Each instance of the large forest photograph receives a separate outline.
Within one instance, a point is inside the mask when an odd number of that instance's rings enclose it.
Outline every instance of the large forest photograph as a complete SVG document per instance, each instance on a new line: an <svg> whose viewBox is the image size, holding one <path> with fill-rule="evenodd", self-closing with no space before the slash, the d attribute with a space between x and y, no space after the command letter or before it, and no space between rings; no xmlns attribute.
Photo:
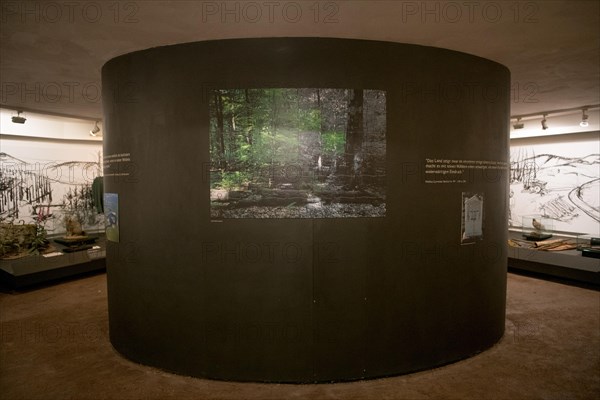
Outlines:
<svg viewBox="0 0 600 400"><path fill-rule="evenodd" d="M216 89L210 93L210 185L211 219L244 218L317 218L384 217L386 212L386 92L377 90L313 88L267 88L263 89Z"/></svg>

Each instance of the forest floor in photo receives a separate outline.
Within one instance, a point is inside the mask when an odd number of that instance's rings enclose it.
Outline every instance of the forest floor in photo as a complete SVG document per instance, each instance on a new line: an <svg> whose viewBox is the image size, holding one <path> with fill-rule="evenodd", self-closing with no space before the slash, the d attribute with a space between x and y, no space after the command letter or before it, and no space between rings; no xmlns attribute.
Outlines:
<svg viewBox="0 0 600 400"><path fill-rule="evenodd" d="M281 206L277 207L267 206L254 206L242 208L222 209L217 210L213 208L211 211L211 217L219 219L240 218L254 218L258 219L269 218L337 218L360 217L384 217L386 212L386 208L385 204L373 205L371 204L335 203L329 204L307 204L303 206Z"/></svg>

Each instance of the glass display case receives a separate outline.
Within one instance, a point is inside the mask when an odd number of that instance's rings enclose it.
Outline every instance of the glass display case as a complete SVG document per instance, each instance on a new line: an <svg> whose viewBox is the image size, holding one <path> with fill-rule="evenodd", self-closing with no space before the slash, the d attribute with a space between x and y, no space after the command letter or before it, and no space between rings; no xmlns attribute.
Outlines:
<svg viewBox="0 0 600 400"><path fill-rule="evenodd" d="M553 220L538 214L539 215L527 215L522 217L522 233L523 237L527 240L535 241L539 241L547 239L552 237L553 227Z"/></svg>
<svg viewBox="0 0 600 400"><path fill-rule="evenodd" d="M591 235L584 234L577 236L577 250L581 251L582 256L596 258L600 258L600 237L595 237Z"/></svg>

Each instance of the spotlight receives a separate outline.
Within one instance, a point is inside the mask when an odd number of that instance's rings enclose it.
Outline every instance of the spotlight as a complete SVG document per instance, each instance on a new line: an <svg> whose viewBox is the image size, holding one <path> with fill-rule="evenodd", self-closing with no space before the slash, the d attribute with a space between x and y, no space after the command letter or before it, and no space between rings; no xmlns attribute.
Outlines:
<svg viewBox="0 0 600 400"><path fill-rule="evenodd" d="M582 127L586 127L589 126L588 120L588 116L586 113L586 108L582 109L582 119L580 123L581 128Z"/></svg>
<svg viewBox="0 0 600 400"><path fill-rule="evenodd" d="M547 121L546 118L547 114L543 114L543 118L541 122L542 128L544 130L548 129Z"/></svg>
<svg viewBox="0 0 600 400"><path fill-rule="evenodd" d="M22 111L17 111L17 116L13 116L12 119L12 121L13 123L24 124L26 120L26 118L21 116Z"/></svg>
<svg viewBox="0 0 600 400"><path fill-rule="evenodd" d="M100 128L98 126L98 122L96 121L94 126L92 130L89 131L90 135L96 137L100 131Z"/></svg>
<svg viewBox="0 0 600 400"><path fill-rule="evenodd" d="M524 128L524 124L521 122L521 118L517 118L517 121L513 124L513 128L516 130L518 129L522 129Z"/></svg>

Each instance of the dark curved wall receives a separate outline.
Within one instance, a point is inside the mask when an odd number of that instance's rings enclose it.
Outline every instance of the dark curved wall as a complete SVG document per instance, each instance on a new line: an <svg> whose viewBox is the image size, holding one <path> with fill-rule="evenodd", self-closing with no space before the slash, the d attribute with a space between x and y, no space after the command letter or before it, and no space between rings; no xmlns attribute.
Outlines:
<svg viewBox="0 0 600 400"><path fill-rule="evenodd" d="M111 342L120 353L135 361L188 375L230 380L299 382L345 380L384 376L434 367L473 355L493 345L503 335L506 291L507 170L471 170L466 183L426 184L425 158L508 162L509 70L488 60L448 50L385 42L314 38L269 38L201 42L151 49L117 57L103 67L104 155L129 154L132 161L105 165L105 192L119 193L120 243L109 243L107 258ZM211 222L209 211L209 149L207 92L212 88L249 88L253 87L348 88L378 89L387 91L387 216L383 218L305 219L237 219ZM465 192L484 193L484 240L460 246L461 194ZM252 246L262 248L259 260L244 253Z"/></svg>

